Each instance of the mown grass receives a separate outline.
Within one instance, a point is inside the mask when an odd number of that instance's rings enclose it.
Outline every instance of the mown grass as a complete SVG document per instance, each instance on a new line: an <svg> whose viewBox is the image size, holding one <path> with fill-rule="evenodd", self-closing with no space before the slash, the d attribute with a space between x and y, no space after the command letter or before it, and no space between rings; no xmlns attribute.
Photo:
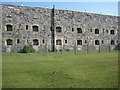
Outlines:
<svg viewBox="0 0 120 90"><path fill-rule="evenodd" d="M3 60L3 64L2 62L3 68L3 88L117 88L118 86L118 52L116 51L111 51L110 53L107 51L103 51L100 53L97 52L99 51L92 51L88 54L84 51L80 51L82 52L77 52L77 53L75 56L74 52L63 52L61 55L60 52L58 52L52 53L54 52L44 53L35 53L31 54L19 53L4 53L2 54Z"/></svg>

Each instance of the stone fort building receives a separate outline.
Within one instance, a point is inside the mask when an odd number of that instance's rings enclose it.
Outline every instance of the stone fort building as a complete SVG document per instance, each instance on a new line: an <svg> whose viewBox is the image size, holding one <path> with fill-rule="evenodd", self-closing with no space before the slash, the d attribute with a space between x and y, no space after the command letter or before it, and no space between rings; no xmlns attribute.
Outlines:
<svg viewBox="0 0 120 90"><path fill-rule="evenodd" d="M27 45L33 45L33 46L38 52L52 50L52 51L59 50L88 50L86 49L93 50L99 50L97 49L103 50L107 50L111 49L112 50L117 49L118 43L118 17L116 16L107 15L97 14L82 12L67 10L61 10L45 8L35 7L17 6L13 5L9 5L1 4L0 7L2 7L2 13L1 11L2 17L2 25L1 30L2 28L2 51L5 52L17 52Z"/></svg>

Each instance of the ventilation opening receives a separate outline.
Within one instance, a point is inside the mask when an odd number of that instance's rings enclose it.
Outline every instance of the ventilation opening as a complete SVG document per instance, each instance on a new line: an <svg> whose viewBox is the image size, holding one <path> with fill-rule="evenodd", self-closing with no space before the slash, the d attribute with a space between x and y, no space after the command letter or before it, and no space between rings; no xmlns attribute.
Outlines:
<svg viewBox="0 0 120 90"><path fill-rule="evenodd" d="M65 40L65 43L67 43L67 40Z"/></svg>
<svg viewBox="0 0 120 90"><path fill-rule="evenodd" d="M21 43L20 42L19 38L18 40L17 38L17 44Z"/></svg>
<svg viewBox="0 0 120 90"><path fill-rule="evenodd" d="M45 42L44 38L42 41L43 45Z"/></svg>
<svg viewBox="0 0 120 90"><path fill-rule="evenodd" d="M28 30L28 25L26 25L26 30Z"/></svg>

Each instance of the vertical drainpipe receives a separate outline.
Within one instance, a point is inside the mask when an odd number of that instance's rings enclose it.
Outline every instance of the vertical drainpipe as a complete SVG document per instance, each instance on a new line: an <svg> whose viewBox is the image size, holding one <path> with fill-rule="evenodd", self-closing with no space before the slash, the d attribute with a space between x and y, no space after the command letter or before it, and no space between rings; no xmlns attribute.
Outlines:
<svg viewBox="0 0 120 90"><path fill-rule="evenodd" d="M54 30L55 32L54 28L55 30L54 19L54 15L55 9L55 5L53 5L53 8L51 12L51 49L53 53L55 50L55 33Z"/></svg>

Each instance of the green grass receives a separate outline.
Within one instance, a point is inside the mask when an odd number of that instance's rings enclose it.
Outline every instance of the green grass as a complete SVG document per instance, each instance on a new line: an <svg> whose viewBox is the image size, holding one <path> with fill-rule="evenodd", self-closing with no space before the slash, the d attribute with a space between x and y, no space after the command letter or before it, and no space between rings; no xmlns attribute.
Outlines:
<svg viewBox="0 0 120 90"><path fill-rule="evenodd" d="M18 53L4 53L2 54L3 58L3 84L3 88L118 88L118 52L116 51L111 51L111 53L110 53L107 51L103 51L100 53L97 52L99 51L90 51L89 55L88 53L87 55L86 51L80 51L82 52L77 52L77 53L75 56L74 52L63 52L61 55L60 52L58 52L52 53L54 52L44 53L36 53L32 54Z"/></svg>

